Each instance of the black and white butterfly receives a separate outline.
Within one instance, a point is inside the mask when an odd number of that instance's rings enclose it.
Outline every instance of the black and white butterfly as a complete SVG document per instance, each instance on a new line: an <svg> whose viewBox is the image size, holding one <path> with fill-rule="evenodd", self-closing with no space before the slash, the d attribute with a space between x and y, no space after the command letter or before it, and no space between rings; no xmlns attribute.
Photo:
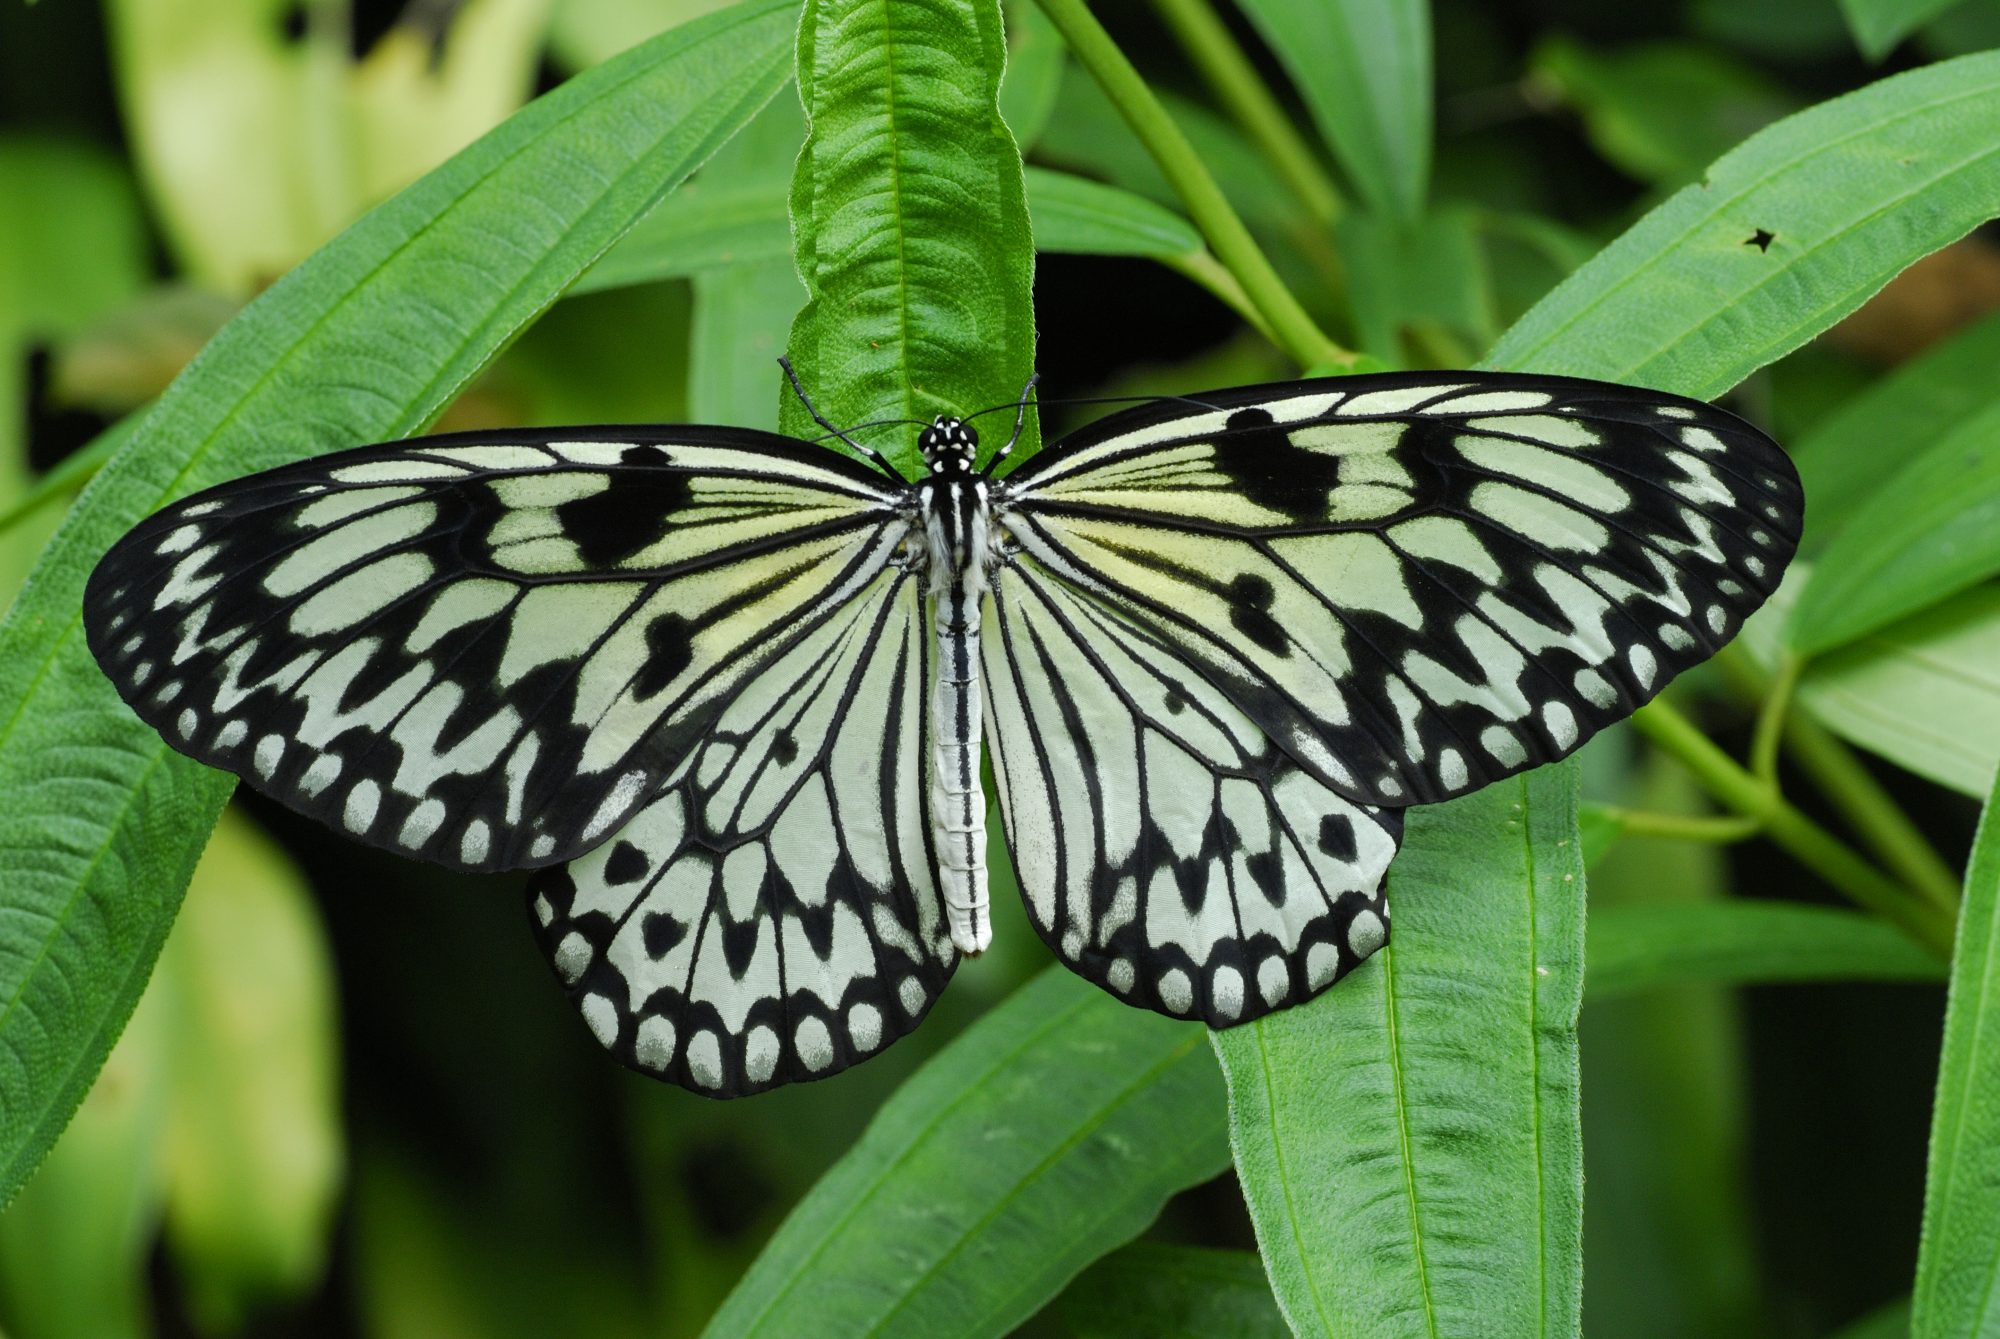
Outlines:
<svg viewBox="0 0 2000 1339"><path fill-rule="evenodd" d="M990 750L1006 836L1034 926L1065 964L1129 1002L1221 1028L1315 996L1386 941L1383 883L1408 805L1443 800L1565 755L1726 642L1778 583L1801 528L1801 487L1785 454L1755 428L1702 403L1613 385L1541 376L1439 373L1316 380L1215 391L1115 413L1007 472L951 417L923 430L923 479L792 438L722 427L587 428L429 437L335 454L242 479L173 504L126 535L93 573L84 610L92 650L125 699L175 747L364 842L471 871L538 868L529 893L536 932L593 1034L629 1066L718 1097L829 1075L877 1051L923 1017L957 962L988 941L981 738Z"/></svg>

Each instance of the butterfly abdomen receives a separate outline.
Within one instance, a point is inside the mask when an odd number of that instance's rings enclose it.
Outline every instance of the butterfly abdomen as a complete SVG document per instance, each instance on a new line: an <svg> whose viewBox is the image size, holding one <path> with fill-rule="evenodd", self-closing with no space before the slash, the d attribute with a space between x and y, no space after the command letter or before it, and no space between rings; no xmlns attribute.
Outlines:
<svg viewBox="0 0 2000 1339"><path fill-rule="evenodd" d="M985 805L980 773L982 706L978 677L981 604L987 585L986 562L990 521L989 482L961 468L922 481L918 486L926 543L938 663L932 694L931 810L941 886L952 940L962 953L981 953L991 941L985 856Z"/></svg>

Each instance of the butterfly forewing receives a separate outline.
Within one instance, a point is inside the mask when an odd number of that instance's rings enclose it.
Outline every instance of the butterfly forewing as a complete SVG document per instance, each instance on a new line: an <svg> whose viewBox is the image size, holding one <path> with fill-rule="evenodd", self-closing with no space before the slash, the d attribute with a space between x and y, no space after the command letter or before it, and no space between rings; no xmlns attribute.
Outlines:
<svg viewBox="0 0 2000 1339"><path fill-rule="evenodd" d="M768 434L697 428L429 438L332 455L216 488L168 507L123 538L91 576L85 618L94 653L128 702L173 745L368 843L473 870L557 863L601 841L652 795L726 702L785 646L854 598L887 564L905 530L889 481L828 452Z"/></svg>
<svg viewBox="0 0 2000 1339"><path fill-rule="evenodd" d="M1566 754L1726 642L1776 585L1795 546L1803 509L1795 471L1776 444L1736 418L1696 401L1562 378L1441 373L1241 388L1113 416L1053 449L1006 479L1005 545L1148 629L1320 779L1351 799L1388 806L1442 800Z"/></svg>
<svg viewBox="0 0 2000 1339"><path fill-rule="evenodd" d="M667 787L609 842L564 869L539 874L529 894L541 940L595 1035L630 1065L713 1096L730 1096L836 1072L902 1035L920 1020L950 975L956 955L942 917L923 783L929 728L923 707L930 668L929 637L916 575L901 567L878 575L868 591L778 657L725 710Z"/></svg>
<svg viewBox="0 0 2000 1339"><path fill-rule="evenodd" d="M983 670L991 708L988 732L1010 850L1032 922L1054 951L1078 972L1135 1004L1220 1027L1243 1022L1317 994L1385 942L1388 911L1380 889L1401 832L1401 813L1350 803L1305 772L1228 699L1157 639L1107 603L1058 579L1024 555L1002 570L991 597Z"/></svg>

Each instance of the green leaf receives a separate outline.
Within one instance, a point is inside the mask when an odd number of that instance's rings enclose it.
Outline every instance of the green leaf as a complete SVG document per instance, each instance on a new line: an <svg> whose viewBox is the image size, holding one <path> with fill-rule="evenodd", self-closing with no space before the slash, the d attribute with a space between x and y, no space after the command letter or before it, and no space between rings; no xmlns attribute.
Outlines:
<svg viewBox="0 0 2000 1339"><path fill-rule="evenodd" d="M0 1322L11 1339L146 1339L152 1308L147 1272L159 1221L168 1090L163 1029L167 991L150 991L68 1129L33 1177L0 1217Z"/></svg>
<svg viewBox="0 0 2000 1339"><path fill-rule="evenodd" d="M689 367L689 414L695 422L729 424L775 432L778 425L778 405L770 396L770 383L793 320L806 294L790 264L735 265L696 276Z"/></svg>
<svg viewBox="0 0 2000 1339"><path fill-rule="evenodd" d="M1430 7L1426 0L1243 0L1241 7L1292 79L1360 198L1374 211L1407 223L1417 220L1425 201L1432 151L1432 61Z"/></svg>
<svg viewBox="0 0 2000 1339"><path fill-rule="evenodd" d="M1066 49L1055 26L1032 0L1012 0L1004 9L1008 43L1007 63L998 97L1001 115L1023 153L1030 150L1054 114L1067 62Z"/></svg>
<svg viewBox="0 0 2000 1339"><path fill-rule="evenodd" d="M1904 38L1962 2L1963 0L1838 0L1838 6L1859 49L1872 63L1882 61Z"/></svg>
<svg viewBox="0 0 2000 1339"><path fill-rule="evenodd" d="M1278 1308L1260 1259L1252 1252L1138 1242L1110 1254L1077 1277L1046 1313L1059 1320L1064 1332L1079 1339L1288 1339L1291 1334Z"/></svg>
<svg viewBox="0 0 2000 1339"><path fill-rule="evenodd" d="M796 1208L705 1332L709 1337L859 1334L949 1339L1004 1335L1041 1306L1087 1263L1144 1229L1170 1194L1213 1177L1228 1165L1223 1091L1198 1028L1130 1007L1059 967L1051 967L981 1019L895 1091L859 1142Z"/></svg>
<svg viewBox="0 0 2000 1339"><path fill-rule="evenodd" d="M1569 765L1537 770L1451 803L1408 810L1409 837L1388 878L1395 923L1392 941L1348 980L1310 1003L1211 1036L1229 1083L1236 1164L1278 1298L1296 1334L1575 1334L1579 1325L1581 1184L1576 1027L1583 986L1583 872L1576 836L1575 769Z"/></svg>
<svg viewBox="0 0 2000 1339"><path fill-rule="evenodd" d="M1200 252L1205 244L1192 224L1177 214L1139 195L1077 176L1030 166L1025 173L1037 250L1054 253L1114 255L1167 259Z"/></svg>
<svg viewBox="0 0 2000 1339"><path fill-rule="evenodd" d="M1709 903L1721 897L1727 870L1726 850L1714 844L1636 838L1590 867L1584 1007L1580 1028L1584 1173L1589 1198L1584 1245L1584 1333L1628 1339L1683 1339L1690 1335L1754 1335L1761 1309L1743 1153L1748 1126L1740 1013L1730 992L1712 985L1682 984L1627 997L1604 999L1593 953L1600 923L1634 909ZM1638 753L1630 770L1616 766L1614 737L1582 764L1631 805L1654 813L1683 814L1702 808L1702 793L1692 777L1660 752Z"/></svg>
<svg viewBox="0 0 2000 1339"><path fill-rule="evenodd" d="M261 1305L300 1295L317 1283L325 1264L336 1198L343 1184L344 1147L337 1089L338 1048L331 955L305 879L281 848L230 809L206 848L160 962L176 984L168 999L167 1043L172 1097L167 1138L167 1234L191 1315L205 1333L235 1333Z"/></svg>
<svg viewBox="0 0 2000 1339"><path fill-rule="evenodd" d="M1404 361L1404 339L1431 329L1463 343L1454 356L1430 361L1462 364L1493 339L1496 325L1485 254L1479 237L1482 220L1478 212L1464 207L1446 207L1426 214L1412 225L1399 225L1371 215L1349 214L1336 223L1336 233L1347 268L1350 300L1359 348L1395 363Z"/></svg>
<svg viewBox="0 0 2000 1339"><path fill-rule="evenodd" d="M971 0L951 7L896 0L859 8L829 0L808 0L798 37L797 78L810 129L793 181L790 205L798 268L809 294L787 341L798 376L824 416L837 424L965 412L1014 400L1034 369L1033 246L1020 155L996 105L1006 47L997 0ZM780 422L791 435L811 436L810 418L787 386L781 394ZM883 453L914 475L919 463L913 434ZM1019 449L1031 453L1039 441L1032 412Z"/></svg>
<svg viewBox="0 0 2000 1339"><path fill-rule="evenodd" d="M1493 366L1597 377L1712 399L1753 369L1787 353L1850 312L1901 269L2000 212L2000 156L1992 153L1990 127L2000 120L2000 53L1988 53L1913 70L1810 108L1764 130L1713 164L1701 183L1676 193L1556 289L1501 338L1486 360ZM1772 234L1765 249L1754 243L1760 231Z"/></svg>
<svg viewBox="0 0 2000 1339"><path fill-rule="evenodd" d="M1928 445L1918 441L1913 458L1856 508L1849 522L1822 552L1793 609L1789 630L1792 647L1805 655L1825 652L1937 603L2000 571L2000 401L1995 401ZM1909 440L1899 433L1888 441Z"/></svg>
<svg viewBox="0 0 2000 1339"><path fill-rule="evenodd" d="M1867 637L1813 663L1798 689L1800 703L1818 720L1853 741L1916 772L1969 795L1980 795L1990 783L2000 754L2000 590L1988 586Z"/></svg>
<svg viewBox="0 0 2000 1339"><path fill-rule="evenodd" d="M1804 550L1815 553L1919 453L1968 421L2000 406L2000 387L1991 373L2000 363L2000 313L1971 324L1882 376L1789 446L1810 502Z"/></svg>
<svg viewBox="0 0 2000 1339"><path fill-rule="evenodd" d="M0 1198L17 1188L69 1117L137 998L233 779L180 758L124 707L90 658L80 630L80 593L91 565L126 528L170 499L207 484L324 449L397 437L420 428L589 262L780 87L793 12L787 0L755 0L659 39L560 87L366 218L246 308L166 394L131 442L86 490L0 635L0 845L12 853L0 931Z"/></svg>
<svg viewBox="0 0 2000 1339"><path fill-rule="evenodd" d="M1674 43L1645 44L1614 51L1595 51L1563 36L1546 39L1531 56L1531 80L1551 97L1575 109L1596 152L1630 176L1652 184L1678 186L1694 178L1708 164L1754 132L1796 109L1797 101L1755 69L1702 46Z"/></svg>
<svg viewBox="0 0 2000 1339"><path fill-rule="evenodd" d="M1592 911L1587 934L1587 997L1592 1003L1666 985L1697 981L1731 984L1837 980L1935 981L1944 979L1943 964L1898 929L1875 917L1843 909L1742 899L1613 907Z"/></svg>
<svg viewBox="0 0 2000 1339"><path fill-rule="evenodd" d="M52 469L29 484L19 498L0 508L0 532L5 532L35 512L57 500L74 496L134 434L148 411L141 410L120 420L99 434L83 447L67 456Z"/></svg>
<svg viewBox="0 0 2000 1339"><path fill-rule="evenodd" d="M786 189L782 182L735 182L709 186L704 179L693 183L664 202L573 286L574 294L690 276L721 267L784 264L791 254L791 232L786 216ZM1143 196L1066 173L1030 166L1025 173L1036 248L1041 252L1138 256L1166 260L1201 251L1202 240L1188 221Z"/></svg>
<svg viewBox="0 0 2000 1339"><path fill-rule="evenodd" d="M1990 787L2000 753L2000 589L1991 585L1968 591L1932 609L1868 635L1812 662L1795 689L1799 708L1837 734L1920 775L1968 795L1982 797ZM1773 602L1773 608L1747 625L1744 643L1768 670L1775 662L1788 582Z"/></svg>
<svg viewBox="0 0 2000 1339"><path fill-rule="evenodd" d="M1929 1151L1924 1212L1910 1331L1914 1339L1935 1339L1989 1333L2000 1326L2000 975L1995 972L2000 933L2000 806L1989 797L1970 858L1951 974Z"/></svg>

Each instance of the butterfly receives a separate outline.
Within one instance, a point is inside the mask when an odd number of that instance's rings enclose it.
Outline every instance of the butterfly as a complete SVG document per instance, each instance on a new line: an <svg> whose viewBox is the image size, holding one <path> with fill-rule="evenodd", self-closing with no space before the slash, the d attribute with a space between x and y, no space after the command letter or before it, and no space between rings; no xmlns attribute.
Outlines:
<svg viewBox="0 0 2000 1339"><path fill-rule="evenodd" d="M1314 997L1387 941L1384 882L1407 806L1442 801L1566 755L1725 643L1777 585L1800 535L1802 490L1784 451L1754 427L1705 403L1616 385L1544 376L1446 372L1305 380L1181 396L1113 413L1024 461L981 451L971 424L943 416L923 428L917 481L843 434L858 454L739 427L663 426L457 433L342 451L223 484L170 505L123 537L91 575L84 606L89 645L120 694L169 744L361 842L473 872L534 868L528 894L536 935L592 1034L630 1067L718 1098L830 1075L878 1051L920 1021L960 960L990 942L983 741L1013 866L1034 928L1067 966L1131 1004L1225 1028Z"/></svg>

